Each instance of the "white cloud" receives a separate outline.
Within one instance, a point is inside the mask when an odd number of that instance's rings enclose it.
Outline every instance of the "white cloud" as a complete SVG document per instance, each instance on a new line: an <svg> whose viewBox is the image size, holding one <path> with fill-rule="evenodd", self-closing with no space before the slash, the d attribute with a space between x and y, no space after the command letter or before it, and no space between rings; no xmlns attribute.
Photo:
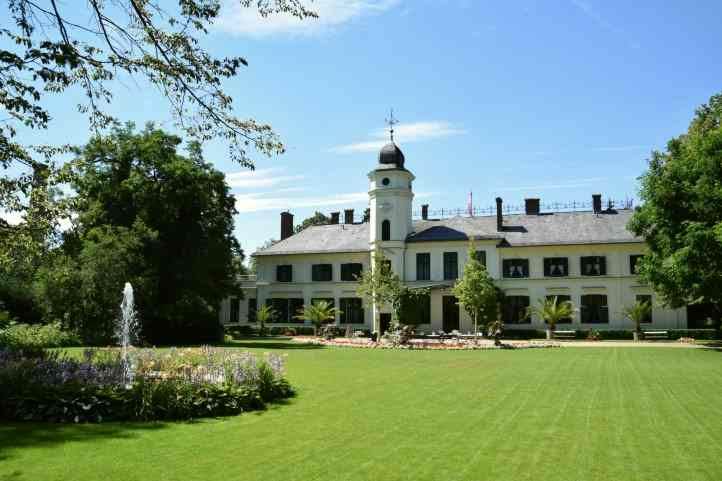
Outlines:
<svg viewBox="0 0 722 481"><path fill-rule="evenodd" d="M24 216L19 212L8 212L0 209L0 218L4 219L8 224L13 225L17 225L24 221Z"/></svg>
<svg viewBox="0 0 722 481"><path fill-rule="evenodd" d="M466 130L456 126L447 121L423 121L407 124L401 123L394 128L395 133L394 136L399 143L411 143L457 135L465 134ZM330 148L329 151L337 153L346 153L375 152L388 142L388 130L379 129L371 134L374 139L337 146Z"/></svg>
<svg viewBox="0 0 722 481"><path fill-rule="evenodd" d="M4 219L9 225L14 226L18 225L26 221L23 213L15 211L10 212L0 209L0 218ZM66 217L62 217L57 220L58 229L62 232L66 231L72 228L73 226L71 218ZM77 218L77 214L73 214L72 217L73 219Z"/></svg>
<svg viewBox="0 0 722 481"><path fill-rule="evenodd" d="M347 206L368 204L368 192L360 192L332 194L322 196L292 197L290 196L278 196L279 191L265 192L236 195L236 207L239 212L253 212L273 210L291 210L310 207L314 208L318 208L326 206L341 205ZM415 194L415 198L427 198L436 194L432 192L422 192Z"/></svg>
<svg viewBox="0 0 722 481"><path fill-rule="evenodd" d="M229 186L233 188L265 188L275 186L284 183L302 180L304 177L300 175L282 175L282 169L275 168L265 169L251 170L226 174L226 180Z"/></svg>
<svg viewBox="0 0 722 481"><path fill-rule="evenodd" d="M277 210L294 209L308 207L317 207L335 205L368 203L368 192L355 192L357 193L334 194L317 197L265 197L263 193L236 195L236 207L239 212L253 212L271 210Z"/></svg>
<svg viewBox="0 0 722 481"><path fill-rule="evenodd" d="M399 4L401 0L318 0L303 2L306 7L318 14L318 18L309 18L302 20L287 14L274 14L263 18L253 5L247 8L240 5L239 0L226 0L222 13L216 25L218 29L233 34L257 37L263 37L275 35L314 35L349 22L356 18L371 14L381 13Z"/></svg>

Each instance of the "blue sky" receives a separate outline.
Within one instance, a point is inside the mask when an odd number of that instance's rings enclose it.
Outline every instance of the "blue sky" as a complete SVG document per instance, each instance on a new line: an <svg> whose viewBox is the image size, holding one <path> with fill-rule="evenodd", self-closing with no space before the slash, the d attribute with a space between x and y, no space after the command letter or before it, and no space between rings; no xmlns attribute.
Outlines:
<svg viewBox="0 0 722 481"><path fill-rule="evenodd" d="M279 236L279 211L290 208L298 222L315 210L327 212L354 207L360 213L366 205L367 172L374 167L390 106L399 120L397 139L406 156L407 166L416 176L416 204L429 203L433 208L464 208L471 189L477 207L491 206L497 194L513 205L532 195L547 202L589 199L595 191L614 198L637 197L637 177L641 174L652 149L663 148L667 140L685 130L697 106L722 89L722 63L719 58L721 3L713 1L678 2L575 0L498 2L451 0L318 0L310 4L321 17L301 24L283 17L260 20L240 7L229 7L205 44L216 56L243 55L251 65L226 84L240 117L251 117L272 124L288 148L286 155L270 158L255 155L257 170L252 174L229 162L224 145L208 144L205 156L226 173L238 199L237 236L248 254L269 238ZM172 128L164 99L148 86L127 84L118 90L112 110L121 118L142 124L152 120ZM87 123L76 111L71 94L52 100L54 120L48 133L25 133L25 140L84 142L88 138Z"/></svg>

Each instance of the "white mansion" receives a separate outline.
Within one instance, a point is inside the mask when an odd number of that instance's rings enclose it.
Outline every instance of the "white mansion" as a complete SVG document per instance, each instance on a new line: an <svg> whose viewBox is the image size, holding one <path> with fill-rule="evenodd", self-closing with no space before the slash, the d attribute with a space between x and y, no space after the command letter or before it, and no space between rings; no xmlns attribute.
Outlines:
<svg viewBox="0 0 722 481"><path fill-rule="evenodd" d="M243 281L245 297L227 299L220 310L223 324L255 324L255 308L265 303L273 306L278 315L274 325L289 326L300 325L294 316L299 308L318 299L328 300L342 311L336 320L337 324L372 330L375 306L366 306L356 294L356 275L371 266L371 253L379 246L403 282L410 287L430 287L430 296L418 309L426 330L472 330L471 321L452 295L450 288L463 273L470 238L474 241L477 254L505 294L503 317L507 328L544 329L543 320L526 317L526 307L550 296L572 301L577 310L562 329L630 329L633 325L623 317L623 309L640 300L655 300L652 290L635 276L635 262L645 253L645 244L625 228L633 212L628 209L603 209L600 195L593 195L593 210L584 212L540 212L540 199L526 199L524 215L503 215L502 199L497 198L496 216L462 216L440 219L429 219L428 205L423 205L421 220L412 220L413 182L415 177L406 167L403 153L392 141L380 151L377 167L369 173L369 215L361 222L355 222L353 210L346 210L342 224L339 213L333 213L330 225L312 226L294 235L293 214L281 212L281 241L255 253L257 278ZM647 328L683 329L688 327L688 309L670 310L653 301L654 308ZM380 310L382 330L390 320L389 311ZM690 319L689 328L698 326Z"/></svg>

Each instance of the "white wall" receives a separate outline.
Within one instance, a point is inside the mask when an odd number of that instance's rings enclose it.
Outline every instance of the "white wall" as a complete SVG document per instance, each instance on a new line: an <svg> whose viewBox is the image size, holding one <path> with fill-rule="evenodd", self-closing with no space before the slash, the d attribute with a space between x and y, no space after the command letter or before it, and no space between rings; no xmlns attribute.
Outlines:
<svg viewBox="0 0 722 481"><path fill-rule="evenodd" d="M496 248L496 241L475 241L475 250L486 250L487 266L490 274L507 294L529 296L532 306L548 295L570 295L577 309L584 294L603 294L607 296L610 323L606 324L581 324L579 311L575 313L573 324L564 324L560 329L631 329L631 323L622 316L624 307L633 305L637 294L653 295L653 324L645 324L643 328L686 328L686 309L674 310L662 307L655 298L650 287L642 284L629 270L629 255L644 253L646 247L642 243L594 245L518 247ZM259 307L268 298L303 298L306 303L316 297L334 297L337 306L340 297L356 297L356 282L340 282L340 264L350 262L361 262L366 270L370 267L370 253L360 253L275 256L259 256L257 260L258 282L257 295ZM428 281L416 282L416 253L431 253L431 281L443 284L443 252L458 252L459 276L463 276L463 267L467 259L468 241L432 242L403 244L385 249L387 255L393 259L393 268L410 286L429 283ZM501 277L502 261L510 258L527 258L530 262L530 278L508 279ZM580 257L600 254L606 257L607 276L589 277L580 275ZM451 295L450 288L434 288L431 295L431 325L427 328L435 330L442 329L442 296ZM543 262L544 257L568 257L570 276L555 278L544 277ZM311 282L311 265L320 263L333 263L333 282ZM293 264L293 283L275 283L276 265ZM531 324L509 325L509 329L544 329L544 322L534 317ZM470 319L461 307L460 327L463 332L473 329ZM373 328L373 316L371 306L365 306L365 328Z"/></svg>
<svg viewBox="0 0 722 481"><path fill-rule="evenodd" d="M304 254L281 256L260 256L256 257L257 281L257 291L258 307L264 304L268 298L303 298L306 304L310 304L312 298L334 298L336 308L340 307L339 298L353 298L358 297L356 293L358 283L353 281L340 281L342 263L362 263L364 271L370 268L370 254L366 252L358 253ZM333 264L333 280L329 282L313 282L311 275L312 264ZM293 265L293 282L287 283L276 282L276 265ZM370 327L373 321L371 306L364 306L365 324Z"/></svg>

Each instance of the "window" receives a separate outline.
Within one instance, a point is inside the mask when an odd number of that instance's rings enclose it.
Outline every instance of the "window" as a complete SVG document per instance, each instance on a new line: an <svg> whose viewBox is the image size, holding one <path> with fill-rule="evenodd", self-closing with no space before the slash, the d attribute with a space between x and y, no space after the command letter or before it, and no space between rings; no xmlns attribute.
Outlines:
<svg viewBox="0 0 722 481"><path fill-rule="evenodd" d="M608 323L609 321L607 299L607 295L592 294L594 295L581 295L581 323Z"/></svg>
<svg viewBox="0 0 722 481"><path fill-rule="evenodd" d="M332 281L333 271L332 264L313 264L312 267L312 281L317 282L325 282Z"/></svg>
<svg viewBox="0 0 722 481"><path fill-rule="evenodd" d="M568 262L568 258L564 257L556 257L554 258L544 258L544 275L547 277L564 277L569 275Z"/></svg>
<svg viewBox="0 0 722 481"><path fill-rule="evenodd" d="M390 183L390 179L388 178L384 178L382 179L382 183L384 186L388 186Z"/></svg>
<svg viewBox="0 0 722 481"><path fill-rule="evenodd" d="M391 224L389 220L384 220L382 223L382 241L387 241L391 240Z"/></svg>
<svg viewBox="0 0 722 481"><path fill-rule="evenodd" d="M292 271L292 265L277 265L276 278L277 282L292 282L293 276Z"/></svg>
<svg viewBox="0 0 722 481"><path fill-rule="evenodd" d="M444 272L444 280L454 280L458 278L458 252L446 252L443 254Z"/></svg>
<svg viewBox="0 0 722 481"><path fill-rule="evenodd" d="M480 263L484 266L486 267L486 251L481 250L477 250L474 254L474 258Z"/></svg>
<svg viewBox="0 0 722 481"><path fill-rule="evenodd" d="M648 303L651 307L652 303L652 296L650 295L636 295L636 299L635 299L637 303ZM652 314L652 310L650 310L650 311L644 320L640 321L643 323L652 323L653 321Z"/></svg>
<svg viewBox="0 0 722 481"><path fill-rule="evenodd" d="M641 255L631 255L629 256L630 268L630 274L634 275L638 274L638 262L645 256Z"/></svg>
<svg viewBox="0 0 722 481"><path fill-rule="evenodd" d="M531 320L528 311L530 300L529 296L507 296L504 298L503 309L503 318L505 323L514 324L526 324L531 323Z"/></svg>
<svg viewBox="0 0 722 481"><path fill-rule="evenodd" d="M557 305L558 305L564 302L571 302L571 295L547 295L545 299L553 301L556 296L557 300ZM572 323L572 317L558 320L558 324L567 324Z"/></svg>
<svg viewBox="0 0 722 481"><path fill-rule="evenodd" d="M590 256L586 257L581 257L581 274L585 276L601 276L606 275L606 258L603 256Z"/></svg>
<svg viewBox="0 0 722 481"><path fill-rule="evenodd" d="M430 324L431 320L430 295L426 294L427 295L408 295L402 296L399 312L400 321L404 324L416 325L421 324Z"/></svg>
<svg viewBox="0 0 722 481"><path fill-rule="evenodd" d="M416 281L426 281L430 280L430 253L416 253Z"/></svg>
<svg viewBox="0 0 722 481"><path fill-rule="evenodd" d="M229 323L238 323L240 315L240 305L241 299L233 297L230 300L230 314Z"/></svg>
<svg viewBox="0 0 722 481"><path fill-rule="evenodd" d="M304 299L298 298L271 298L266 300L266 304L275 310L275 315L270 322L275 323L303 323L303 321L294 318L298 313L299 310L303 308L304 303Z"/></svg>
<svg viewBox="0 0 722 481"><path fill-rule="evenodd" d="M356 281L361 276L363 267L361 263L349 263L341 265L341 281Z"/></svg>
<svg viewBox="0 0 722 481"><path fill-rule="evenodd" d="M529 277L529 259L504 259L503 262L503 277L510 278L522 278Z"/></svg>
<svg viewBox="0 0 722 481"><path fill-rule="evenodd" d="M340 320L340 324L362 324L365 322L364 317L364 311L361 298L340 298L340 311L341 309Z"/></svg>
<svg viewBox="0 0 722 481"><path fill-rule="evenodd" d="M249 298L248 303L248 309L247 322L250 323L256 322L257 303L257 299L255 298Z"/></svg>

